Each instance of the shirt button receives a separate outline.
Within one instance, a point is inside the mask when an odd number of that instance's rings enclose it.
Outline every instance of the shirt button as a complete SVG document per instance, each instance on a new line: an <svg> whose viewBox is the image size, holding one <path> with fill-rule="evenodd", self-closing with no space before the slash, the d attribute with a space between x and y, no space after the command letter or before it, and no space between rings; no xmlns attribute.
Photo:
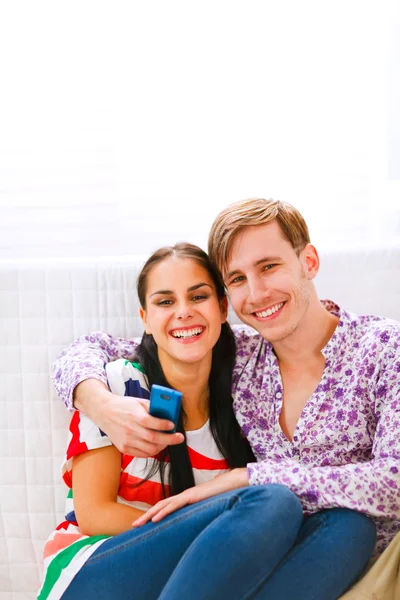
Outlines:
<svg viewBox="0 0 400 600"><path fill-rule="evenodd" d="M276 394L276 398L280 399L282 397L282 393L281 392L277 392Z"/></svg>

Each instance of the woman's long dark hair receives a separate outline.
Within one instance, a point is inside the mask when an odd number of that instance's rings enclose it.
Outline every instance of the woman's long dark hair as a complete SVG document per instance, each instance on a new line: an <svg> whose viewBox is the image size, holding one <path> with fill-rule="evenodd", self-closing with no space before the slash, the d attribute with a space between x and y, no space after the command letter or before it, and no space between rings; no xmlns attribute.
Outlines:
<svg viewBox="0 0 400 600"><path fill-rule="evenodd" d="M212 350L212 364L209 379L209 410L210 428L217 446L230 468L243 467L249 462L254 462L255 458L247 441L243 436L239 425L233 413L233 402L231 394L233 368L235 357L235 339L228 323L223 323L218 341ZM193 260L207 271L215 286L218 299L222 301L225 297L224 285L220 273L202 249L189 243L180 243L173 246L159 249L147 260L138 277L137 290L142 309L146 309L146 295L148 275L154 266L171 257ZM184 414L182 409L176 430L184 434L185 440L182 444L167 447L160 457L160 461L154 464L147 475L146 479L153 475L155 471L160 470L163 492L165 484L164 477L165 458L169 456L170 466L169 484L173 495L195 485L194 478L187 447L183 421ZM157 346L152 336L144 333L137 351L137 357L145 372L150 386L156 384L171 387L164 374L158 356Z"/></svg>

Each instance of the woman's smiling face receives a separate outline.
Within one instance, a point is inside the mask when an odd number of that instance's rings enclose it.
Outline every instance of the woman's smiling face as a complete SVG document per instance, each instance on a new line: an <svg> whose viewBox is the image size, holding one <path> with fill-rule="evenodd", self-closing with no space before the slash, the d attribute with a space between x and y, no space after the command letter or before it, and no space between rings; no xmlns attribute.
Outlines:
<svg viewBox="0 0 400 600"><path fill-rule="evenodd" d="M148 275L146 285L146 306L140 310L146 333L152 335L158 347L159 359L170 359L184 363L195 363L211 359L212 350L219 338L222 324L226 319L227 310L226 299L220 300L217 295L215 285L207 270L194 260L187 258L169 257L153 267Z"/></svg>

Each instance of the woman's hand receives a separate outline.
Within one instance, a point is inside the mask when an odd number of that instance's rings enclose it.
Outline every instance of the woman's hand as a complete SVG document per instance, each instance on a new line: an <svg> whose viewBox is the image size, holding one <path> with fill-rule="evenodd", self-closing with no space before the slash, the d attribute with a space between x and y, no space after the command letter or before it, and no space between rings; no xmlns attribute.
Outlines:
<svg viewBox="0 0 400 600"><path fill-rule="evenodd" d="M213 480L188 489L181 493L162 500L152 507L142 516L131 524L134 527L139 527L150 521L157 522L161 520L170 514L189 504L194 504L203 500L228 491L239 488L244 487L248 485L248 477L246 468L239 468L217 477Z"/></svg>

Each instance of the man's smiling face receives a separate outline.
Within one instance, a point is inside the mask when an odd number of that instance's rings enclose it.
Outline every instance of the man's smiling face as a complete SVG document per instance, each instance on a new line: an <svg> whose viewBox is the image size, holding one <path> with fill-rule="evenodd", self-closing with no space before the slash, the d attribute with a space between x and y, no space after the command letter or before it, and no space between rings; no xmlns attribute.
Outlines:
<svg viewBox="0 0 400 600"><path fill-rule="evenodd" d="M233 308L240 319L255 329L267 340L273 343L284 340L294 332L305 315L309 306L312 290L312 281L318 269L315 265L316 250L309 244L298 254L283 234L276 220L263 225L246 227L238 235L233 243L226 267L223 272L224 279Z"/></svg>

